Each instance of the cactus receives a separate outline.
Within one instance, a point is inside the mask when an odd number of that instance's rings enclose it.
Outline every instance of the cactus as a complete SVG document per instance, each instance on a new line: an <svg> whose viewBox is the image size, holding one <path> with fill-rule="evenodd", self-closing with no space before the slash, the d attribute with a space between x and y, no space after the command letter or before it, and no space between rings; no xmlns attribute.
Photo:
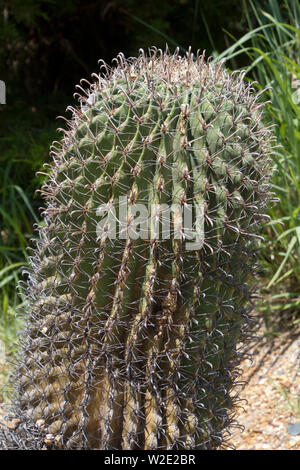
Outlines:
<svg viewBox="0 0 300 470"><path fill-rule="evenodd" d="M264 210L271 198L268 183L272 169L270 162L272 132L262 122L263 105L251 85L244 82L242 72L229 74L221 63L214 64L198 52L195 57L190 50L185 57L152 48L148 56L142 50L137 58L125 59L121 53L111 68L102 62L101 72L92 83L81 84L78 107L69 109L72 114L61 141L52 146L53 161L47 182L42 189L46 203L44 218L32 256L25 290L27 295L26 325L13 378L13 391L9 429L2 427L0 440L3 448L36 449L213 449L226 446L228 429L233 425L238 398L234 392L239 376L238 365L245 352L241 346L251 332L251 313L254 295L249 279L255 274L257 241ZM174 236L185 207L191 207L192 221L195 213L202 214L204 238L187 250L188 230ZM170 213L170 236L162 237L156 222L163 219L161 207L176 207ZM146 208L150 218L140 217L138 226L135 209L138 204ZM126 217L121 219L121 200L127 204ZM101 220L100 206L106 208L108 216Z"/></svg>

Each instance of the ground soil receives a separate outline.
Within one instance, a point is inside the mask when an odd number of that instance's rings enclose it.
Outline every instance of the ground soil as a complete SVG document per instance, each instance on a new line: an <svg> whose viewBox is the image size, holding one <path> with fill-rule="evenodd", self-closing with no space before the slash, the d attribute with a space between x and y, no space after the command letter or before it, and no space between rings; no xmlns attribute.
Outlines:
<svg viewBox="0 0 300 470"><path fill-rule="evenodd" d="M262 337L261 341L252 346L252 361L246 359L241 365L243 372L241 379L246 382L240 393L241 399L245 400L237 415L237 422L244 427L243 431L237 428L230 439L230 444L238 450L300 450L300 435L293 436L288 433L287 429L289 425L300 421L300 336L295 332L287 332L272 340Z"/></svg>

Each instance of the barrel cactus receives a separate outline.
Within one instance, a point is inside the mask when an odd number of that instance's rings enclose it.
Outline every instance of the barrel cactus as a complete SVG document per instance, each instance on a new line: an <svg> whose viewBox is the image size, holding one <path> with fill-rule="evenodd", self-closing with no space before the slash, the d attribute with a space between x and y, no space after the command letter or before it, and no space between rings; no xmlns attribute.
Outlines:
<svg viewBox="0 0 300 470"><path fill-rule="evenodd" d="M244 82L242 72L229 73L222 64L205 60L204 53L173 54L152 48L147 56L142 50L137 58L125 59L121 53L111 68L101 62L101 72L92 83L81 82L78 107L68 107L72 114L60 143L54 143L48 180L43 189L46 205L25 287L27 297L26 324L13 376L12 403L7 427L2 426L1 439L3 448L36 449L177 449L214 449L226 445L226 433L234 421L237 397L234 391L239 375L237 367L244 352L241 346L249 333L254 292L249 279L255 274L257 241L266 206L271 199L268 183L272 168L270 161L272 134L262 123L263 104L251 85Z"/></svg>

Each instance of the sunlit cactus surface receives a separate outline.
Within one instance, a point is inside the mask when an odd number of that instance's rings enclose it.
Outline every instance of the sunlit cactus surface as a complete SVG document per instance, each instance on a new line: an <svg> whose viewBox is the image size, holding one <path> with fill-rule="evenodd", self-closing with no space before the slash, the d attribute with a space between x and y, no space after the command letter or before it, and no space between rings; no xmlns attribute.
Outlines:
<svg viewBox="0 0 300 470"><path fill-rule="evenodd" d="M243 344L251 331L249 317L253 301L252 279L256 271L256 252L260 225L271 197L268 186L271 170L270 158L272 135L268 126L262 124L263 105L251 84L245 83L243 72L229 73L223 64L205 60L204 53L171 54L153 48L147 56L142 50L137 58L125 59L121 53L110 67L101 62L100 75L93 74L93 83L82 81L78 108L68 107L72 115L66 124L61 142L52 146L52 161L47 181L42 190L45 200L44 217L31 258L31 266L25 277L26 323L12 379L12 404L7 425L0 433L1 447L10 449L163 449L212 449L225 447L238 400L235 390L239 375L237 368L243 354Z"/></svg>

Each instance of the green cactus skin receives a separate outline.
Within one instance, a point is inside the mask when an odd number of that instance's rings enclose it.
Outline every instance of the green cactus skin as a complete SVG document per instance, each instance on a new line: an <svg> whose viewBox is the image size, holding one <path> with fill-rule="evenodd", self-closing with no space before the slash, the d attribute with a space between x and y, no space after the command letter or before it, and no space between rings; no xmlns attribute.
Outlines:
<svg viewBox="0 0 300 470"><path fill-rule="evenodd" d="M213 65L200 52L181 57L177 50L173 55L153 48L147 57L142 50L139 57L127 60L120 53L113 69L102 63L102 73L79 95L80 107L70 109L72 114L61 142L52 147L53 162L47 184L43 188L46 206L37 244L33 252L26 290L28 299L27 322L16 370L13 376L14 390L10 417L17 423L15 431L2 428L0 439L4 448L43 449L214 449L226 446L226 433L233 421L238 398L233 393L239 375L237 368L243 353L238 346L249 335L249 321L254 295L248 283L256 268L255 252L259 226L264 216L263 212L271 197L268 186L271 170L270 158L272 134L262 123L262 105L251 86L243 81L243 73L228 73L221 64ZM175 217L173 213L170 239L162 239L157 236L109 238L106 231L97 240L97 208L104 203L111 207L120 201L121 196L127 198L129 210L125 228L132 228L134 204L143 204L150 209L151 204L191 204L204 209L205 233L203 248L187 251L184 239L174 239Z"/></svg>

